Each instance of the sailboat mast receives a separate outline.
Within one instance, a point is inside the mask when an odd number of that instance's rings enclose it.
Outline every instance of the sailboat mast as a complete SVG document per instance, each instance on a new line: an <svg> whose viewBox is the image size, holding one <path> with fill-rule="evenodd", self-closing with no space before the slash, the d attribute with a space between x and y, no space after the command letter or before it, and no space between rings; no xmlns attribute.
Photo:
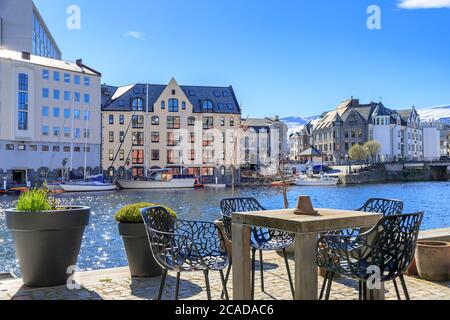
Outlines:
<svg viewBox="0 0 450 320"><path fill-rule="evenodd" d="M85 131L84 136L85 134L84 153L84 180L88 179L87 178L87 171L86 173L87 165L87 149L88 143L89 127L90 109L90 104L88 104L88 110L85 119L86 120Z"/></svg>
<svg viewBox="0 0 450 320"><path fill-rule="evenodd" d="M144 153L145 161L145 169L144 176L147 177L148 169L149 161L148 163L149 155L149 136L148 138L149 116L148 110L149 104L149 85L147 82L146 87L146 95L145 124L144 134L145 144L145 149Z"/></svg>
<svg viewBox="0 0 450 320"><path fill-rule="evenodd" d="M73 169L73 161L74 143L74 119L75 115L74 113L75 95L73 91L72 94L72 101L71 120L71 139L70 156L70 160L69 173L68 172L69 177Z"/></svg>

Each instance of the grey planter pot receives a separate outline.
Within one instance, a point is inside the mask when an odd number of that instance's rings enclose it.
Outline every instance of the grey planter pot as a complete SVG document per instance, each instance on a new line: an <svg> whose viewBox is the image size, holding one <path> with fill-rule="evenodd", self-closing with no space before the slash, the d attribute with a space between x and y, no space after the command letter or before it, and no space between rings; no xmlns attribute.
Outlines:
<svg viewBox="0 0 450 320"><path fill-rule="evenodd" d="M7 228L11 231L16 251L16 256L19 262L24 285L32 287L48 287L62 285L66 284L69 276L67 272L68 267L76 265L85 227L89 223L90 213L90 208L86 207L68 207L63 210L42 212L21 212L14 210L6 210L6 222Z"/></svg>
<svg viewBox="0 0 450 320"><path fill-rule="evenodd" d="M130 272L132 277L154 277L162 275L162 269L155 260L151 251L147 234L143 223L119 223L118 225L119 233L123 240L129 266Z"/></svg>

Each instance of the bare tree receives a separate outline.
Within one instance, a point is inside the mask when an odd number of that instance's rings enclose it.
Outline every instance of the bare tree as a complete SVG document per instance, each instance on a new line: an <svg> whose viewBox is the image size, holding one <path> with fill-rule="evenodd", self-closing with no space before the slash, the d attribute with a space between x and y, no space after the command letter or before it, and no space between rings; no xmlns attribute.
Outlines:
<svg viewBox="0 0 450 320"><path fill-rule="evenodd" d="M381 145L379 142L375 141L368 141L364 146L367 150L368 153L373 163L376 156L377 156L381 149Z"/></svg>

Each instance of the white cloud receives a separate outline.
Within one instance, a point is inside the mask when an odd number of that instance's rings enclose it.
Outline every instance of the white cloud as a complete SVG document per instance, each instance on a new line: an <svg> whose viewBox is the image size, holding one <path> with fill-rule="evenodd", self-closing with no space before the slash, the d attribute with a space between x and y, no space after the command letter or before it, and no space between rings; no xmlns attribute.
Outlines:
<svg viewBox="0 0 450 320"><path fill-rule="evenodd" d="M140 32L136 31L128 31L128 32L124 34L124 36L129 37L140 40L144 40L144 34Z"/></svg>
<svg viewBox="0 0 450 320"><path fill-rule="evenodd" d="M450 8L450 0L399 0L398 6L401 8L406 9L424 9L443 8Z"/></svg>

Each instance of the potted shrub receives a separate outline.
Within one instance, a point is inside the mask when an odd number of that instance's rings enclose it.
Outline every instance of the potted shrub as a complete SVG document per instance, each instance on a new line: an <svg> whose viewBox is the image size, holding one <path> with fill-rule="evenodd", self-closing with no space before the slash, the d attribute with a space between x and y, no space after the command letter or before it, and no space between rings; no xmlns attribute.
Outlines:
<svg viewBox="0 0 450 320"><path fill-rule="evenodd" d="M68 267L76 265L85 227L89 224L90 208L86 207L72 207L58 206L56 200L49 198L47 192L41 189L35 189L21 195L16 208L6 210L6 225L11 232L15 247L16 255L20 265L24 285L34 287L46 287L66 284L69 274L67 273Z"/></svg>
<svg viewBox="0 0 450 320"><path fill-rule="evenodd" d="M140 209L157 205L156 204L148 203L137 203L123 207L116 213L115 218L118 224L119 233L123 240L125 249L130 271L132 277L154 277L162 274L162 270L153 257L145 227L140 213ZM167 210L176 218L175 212L171 209L166 207Z"/></svg>

